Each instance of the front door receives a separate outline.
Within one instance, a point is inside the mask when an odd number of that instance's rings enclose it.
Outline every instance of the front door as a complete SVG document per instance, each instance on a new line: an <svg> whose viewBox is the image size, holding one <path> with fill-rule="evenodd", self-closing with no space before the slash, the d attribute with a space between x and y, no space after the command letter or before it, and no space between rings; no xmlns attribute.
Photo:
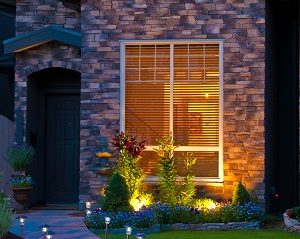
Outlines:
<svg viewBox="0 0 300 239"><path fill-rule="evenodd" d="M74 203L78 203L79 177L79 123L80 101L80 96L77 94L48 94L46 97L46 141L45 150L46 148L45 163L45 193L47 203L57 203L61 204Z"/></svg>

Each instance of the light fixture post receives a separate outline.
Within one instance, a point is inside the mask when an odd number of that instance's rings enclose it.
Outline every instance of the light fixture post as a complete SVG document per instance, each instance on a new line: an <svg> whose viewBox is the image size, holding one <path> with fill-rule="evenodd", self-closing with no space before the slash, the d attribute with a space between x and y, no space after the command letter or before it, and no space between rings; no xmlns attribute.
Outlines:
<svg viewBox="0 0 300 239"><path fill-rule="evenodd" d="M108 226L110 222L111 218L110 220L110 217L105 217L105 226L106 224L105 231L105 239L109 238L108 237Z"/></svg>
<svg viewBox="0 0 300 239"><path fill-rule="evenodd" d="M129 238L132 232L132 228L130 226L126 226L126 239L130 239Z"/></svg>
<svg viewBox="0 0 300 239"><path fill-rule="evenodd" d="M44 238L47 239L52 239L55 234L53 231L47 231L46 233L45 231Z"/></svg>
<svg viewBox="0 0 300 239"><path fill-rule="evenodd" d="M19 220L20 228L20 235L23 239L24 237L24 229L25 221L27 217L25 216L18 216L17 219Z"/></svg>

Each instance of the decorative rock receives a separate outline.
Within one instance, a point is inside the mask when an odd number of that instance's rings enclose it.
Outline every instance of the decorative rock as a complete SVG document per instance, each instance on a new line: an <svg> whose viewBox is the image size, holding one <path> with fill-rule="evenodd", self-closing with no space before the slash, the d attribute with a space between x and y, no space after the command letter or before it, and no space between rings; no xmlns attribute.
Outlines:
<svg viewBox="0 0 300 239"><path fill-rule="evenodd" d="M300 233L300 222L298 220L290 218L287 214L286 211L284 214L283 212L283 217L285 226L292 230L293 231Z"/></svg>
<svg viewBox="0 0 300 239"><path fill-rule="evenodd" d="M230 230L251 229L259 229L260 225L258 221L253 221L255 222L240 222L220 223L207 223L201 224L203 223L195 224L185 224L181 223L171 224L161 224L160 226L161 230L211 230Z"/></svg>

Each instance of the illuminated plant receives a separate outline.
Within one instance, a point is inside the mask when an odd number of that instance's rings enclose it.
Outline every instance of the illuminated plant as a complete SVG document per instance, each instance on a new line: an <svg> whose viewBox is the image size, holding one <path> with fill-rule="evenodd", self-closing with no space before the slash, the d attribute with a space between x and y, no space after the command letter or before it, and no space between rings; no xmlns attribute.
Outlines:
<svg viewBox="0 0 300 239"><path fill-rule="evenodd" d="M157 140L158 144L158 148L156 151L159 157L158 164L158 185L160 192L160 198L162 202L171 204L172 205L176 205L178 202L178 198L176 180L176 162L174 156L174 151L176 147L172 138L172 135L164 138Z"/></svg>
<svg viewBox="0 0 300 239"><path fill-rule="evenodd" d="M213 200L214 199L208 198L200 198L196 200L195 200L194 204L194 208L195 208L202 211L206 211L214 209L221 206L220 205L220 204Z"/></svg>
<svg viewBox="0 0 300 239"><path fill-rule="evenodd" d="M241 182L239 182L234 191L232 201L232 205L242 205L246 203L251 201L251 197L249 193Z"/></svg>
<svg viewBox="0 0 300 239"><path fill-rule="evenodd" d="M112 176L108 185L105 190L106 194L106 198L103 207L104 210L109 211L128 211L132 210L132 208L129 203L129 193L125 180L120 174L119 172L115 172Z"/></svg>
<svg viewBox="0 0 300 239"><path fill-rule="evenodd" d="M195 187L194 181L194 177L192 171L192 167L195 163L196 162L196 158L194 158L192 153L188 152L183 154L184 168L184 173L185 173L183 182L180 188L180 192L179 193L180 197L179 200L179 204L185 205L189 205L191 204L196 192Z"/></svg>
<svg viewBox="0 0 300 239"><path fill-rule="evenodd" d="M118 152L118 162L115 170L121 174L124 178L126 182L129 192L129 197L133 207L140 208L141 203L140 200L143 196L143 192L142 185L144 179L144 175L142 170L139 166L139 162L141 158L141 153L145 148L145 144L144 146L145 141L138 141L136 137L127 135L123 132L118 132L112 143Z"/></svg>

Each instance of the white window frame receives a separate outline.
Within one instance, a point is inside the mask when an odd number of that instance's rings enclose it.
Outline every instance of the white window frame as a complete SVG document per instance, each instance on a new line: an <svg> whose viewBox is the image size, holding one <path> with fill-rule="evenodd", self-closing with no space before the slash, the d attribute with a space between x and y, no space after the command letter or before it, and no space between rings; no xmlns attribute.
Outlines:
<svg viewBox="0 0 300 239"><path fill-rule="evenodd" d="M223 43L223 39L194 39L190 40L121 40L120 43L120 131L125 131L125 63L125 47L128 45L148 45L163 44L170 45L170 78L173 82L174 66L174 59L172 56L175 43L176 44L219 44L219 146L179 146L175 151L187 151L191 152L196 151L218 151L219 153L218 177L195 177L195 181L198 185L205 184L210 184L218 186L219 184L224 182L223 152ZM157 183L157 176L149 176L146 178L146 182L151 183ZM157 146L147 146L145 150L150 151L159 147ZM172 114L170 114L170 127L173 127L173 121ZM172 101L173 99L171 91L170 103L171 107L173 106ZM172 108L170 108L170 112L172 112Z"/></svg>

